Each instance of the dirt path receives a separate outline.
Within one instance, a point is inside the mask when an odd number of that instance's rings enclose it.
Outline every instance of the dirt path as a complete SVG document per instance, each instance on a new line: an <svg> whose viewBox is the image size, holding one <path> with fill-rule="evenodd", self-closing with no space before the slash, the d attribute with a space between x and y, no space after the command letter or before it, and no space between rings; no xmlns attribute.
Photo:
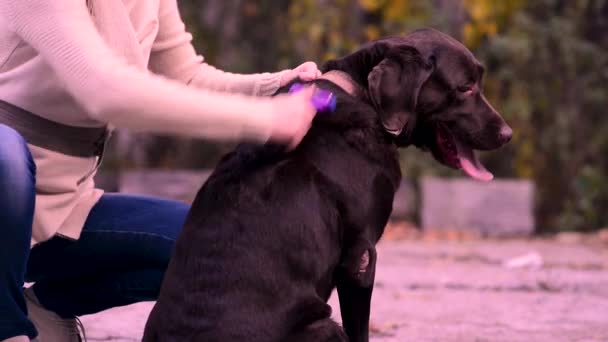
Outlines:
<svg viewBox="0 0 608 342"><path fill-rule="evenodd" d="M608 341L608 246L594 243L568 242L557 242L553 240L518 240L498 241L478 240L463 242L433 241L408 241L382 242L378 248L379 260L376 285L372 306L372 342L410 341ZM90 341L136 341L140 339L151 303L143 303L108 311L83 318ZM335 308L334 316L339 320L337 300L334 295L329 303Z"/></svg>

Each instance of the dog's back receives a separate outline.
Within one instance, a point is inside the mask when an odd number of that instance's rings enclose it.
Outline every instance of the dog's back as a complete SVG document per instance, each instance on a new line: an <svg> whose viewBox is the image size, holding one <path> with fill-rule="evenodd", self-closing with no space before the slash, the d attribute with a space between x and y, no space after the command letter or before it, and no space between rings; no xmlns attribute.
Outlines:
<svg viewBox="0 0 608 342"><path fill-rule="evenodd" d="M311 170L306 170L308 166L292 159L274 160L282 153L269 146L256 148L243 146L226 158L198 194L175 250L160 297L148 324L150 331L162 331L162 337L155 339L147 335L145 340L167 341L169 337L178 341L222 341L241 340L274 341L288 333L287 329L298 324L297 312L308 313L312 307L322 315L326 315L325 304L310 286L326 275L319 273L322 269L318 263L328 260L338 260L337 238L329 239L314 234L326 234L321 227L329 227L321 221L336 219L331 206L325 208L318 200ZM303 210L314 214L304 217L299 213ZM318 255L325 251L328 255Z"/></svg>
<svg viewBox="0 0 608 342"><path fill-rule="evenodd" d="M340 206L345 196L361 197L350 202L372 201L366 191L380 169L357 150L350 147L339 132L322 125L313 128L297 150L287 153L282 146L241 146L225 157L197 195L169 265L159 299L148 320L144 341L281 341L286 339L319 340L345 338L340 327L329 319L331 311L326 302L333 288L334 271L342 256L343 228L340 222Z"/></svg>

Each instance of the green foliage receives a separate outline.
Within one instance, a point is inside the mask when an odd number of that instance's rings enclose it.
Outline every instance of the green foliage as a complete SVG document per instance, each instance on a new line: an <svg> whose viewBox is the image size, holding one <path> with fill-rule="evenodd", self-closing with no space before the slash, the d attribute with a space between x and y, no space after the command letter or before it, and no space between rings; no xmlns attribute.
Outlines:
<svg viewBox="0 0 608 342"><path fill-rule="evenodd" d="M492 100L517 132L511 145L515 150L511 162L514 167L510 173L514 176L532 178L537 185L537 218L541 229L550 230L589 229L607 224L608 172L605 160L608 150L607 122L603 118L608 102L608 55L600 40L595 41L587 36L588 30L598 30L587 26L594 22L599 10L607 6L606 1L565 1L543 0L529 4L517 13L502 32L491 37L477 50L489 67L487 81L493 85ZM603 31L604 39L608 33Z"/></svg>
<svg viewBox="0 0 608 342"><path fill-rule="evenodd" d="M305 60L323 61L352 52L362 43L384 35L405 33L416 28L430 25L461 39L488 67L484 85L487 96L513 128L515 133L513 141L499 152L483 154L483 160L497 176L533 179L537 185L537 216L540 230L563 230L599 228L608 224L608 123L604 118L608 102L608 0L424 0L340 0L332 1L310 0L181 0L183 15L194 35L197 48L212 63L230 71L250 72L271 71L294 66ZM411 148L402 154L403 169L408 177L417 177L423 173L450 176L461 174L437 165L429 155Z"/></svg>

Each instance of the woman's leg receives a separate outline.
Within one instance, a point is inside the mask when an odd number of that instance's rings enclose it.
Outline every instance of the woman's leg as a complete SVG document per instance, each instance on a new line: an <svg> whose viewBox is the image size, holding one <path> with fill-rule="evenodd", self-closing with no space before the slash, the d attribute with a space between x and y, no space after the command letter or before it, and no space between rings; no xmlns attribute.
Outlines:
<svg viewBox="0 0 608 342"><path fill-rule="evenodd" d="M1 235L0 240L0 341L15 336L26 335L33 339L36 335L36 331L32 323L28 320L26 306L23 295L24 276L30 247L35 198L35 166L28 148L23 138L14 130L4 125L0 125L0 231Z"/></svg>
<svg viewBox="0 0 608 342"><path fill-rule="evenodd" d="M158 295L163 276L175 242L185 220L189 207L186 203L149 197L118 194L105 194L89 215L80 239L76 241L56 237L33 248L29 260L27 278L35 281L34 290L37 298L44 307L57 313L65 318L94 313L113 307L144 301L155 300Z"/></svg>

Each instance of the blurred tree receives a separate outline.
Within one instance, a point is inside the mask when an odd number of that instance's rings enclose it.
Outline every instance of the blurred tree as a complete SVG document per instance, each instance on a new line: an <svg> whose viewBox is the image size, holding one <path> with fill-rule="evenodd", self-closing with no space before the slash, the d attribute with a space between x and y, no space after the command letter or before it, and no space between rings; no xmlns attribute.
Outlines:
<svg viewBox="0 0 608 342"><path fill-rule="evenodd" d="M487 67L484 89L489 99L513 127L515 134L513 141L498 153L483 153L482 158L497 177L515 177L533 179L537 185L537 220L542 231L598 228L608 224L608 123L603 116L608 103L608 0L430 0L179 0L183 18L193 35L196 48L209 63L229 71L246 73L278 70L294 66L306 60L323 61L350 53L363 43L385 35L400 34L425 26L435 27L463 41ZM138 136L137 140L146 141L111 165L131 165L151 167L212 167L219 156L232 147L184 139ZM402 151L402 166L407 177L414 180L421 175L461 176L460 172L452 171L435 163L429 155L413 149ZM134 139L121 139L131 145Z"/></svg>
<svg viewBox="0 0 608 342"><path fill-rule="evenodd" d="M491 35L486 43L477 49L489 65L487 81L495 102L513 126L516 133L510 148L513 170L505 172L514 176L532 178L537 185L537 219L540 230L546 231L596 228L608 224L608 184L606 158L608 154L608 122L603 119L608 102L608 56L606 48L608 2L603 0L578 0L574 1L540 0L524 4L524 9L508 20L504 34Z"/></svg>

